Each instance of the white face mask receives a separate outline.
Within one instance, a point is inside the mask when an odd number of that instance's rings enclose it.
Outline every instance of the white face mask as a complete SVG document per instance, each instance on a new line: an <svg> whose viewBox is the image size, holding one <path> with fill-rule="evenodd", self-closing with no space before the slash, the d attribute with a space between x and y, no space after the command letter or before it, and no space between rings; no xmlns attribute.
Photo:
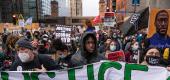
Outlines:
<svg viewBox="0 0 170 80"><path fill-rule="evenodd" d="M60 58L63 59L66 57L63 53L61 56L60 54Z"/></svg>
<svg viewBox="0 0 170 80"><path fill-rule="evenodd" d="M47 38L43 38L44 41L47 41L49 39Z"/></svg>
<svg viewBox="0 0 170 80"><path fill-rule="evenodd" d="M29 54L25 53L19 53L18 56L20 58L21 62L23 62L24 63L29 61L30 59L30 58Z"/></svg>
<svg viewBox="0 0 170 80"><path fill-rule="evenodd" d="M134 44L132 47L133 52L134 51L139 49L139 45L138 44Z"/></svg>
<svg viewBox="0 0 170 80"><path fill-rule="evenodd" d="M114 45L110 46L110 50L113 51L117 50L116 49L116 47L117 46Z"/></svg>

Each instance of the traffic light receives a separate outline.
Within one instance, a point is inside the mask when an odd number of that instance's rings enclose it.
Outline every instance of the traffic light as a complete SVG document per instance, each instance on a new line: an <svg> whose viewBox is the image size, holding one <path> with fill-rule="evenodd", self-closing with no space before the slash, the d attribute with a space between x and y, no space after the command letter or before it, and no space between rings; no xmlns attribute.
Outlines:
<svg viewBox="0 0 170 80"><path fill-rule="evenodd" d="M15 26L17 23L17 17L18 16L14 15L12 17L13 20L12 21Z"/></svg>

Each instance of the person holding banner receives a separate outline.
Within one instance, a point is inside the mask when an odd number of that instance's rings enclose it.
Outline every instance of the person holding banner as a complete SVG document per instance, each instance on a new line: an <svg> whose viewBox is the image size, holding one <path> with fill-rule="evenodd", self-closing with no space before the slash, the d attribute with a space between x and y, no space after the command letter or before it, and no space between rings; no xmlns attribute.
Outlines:
<svg viewBox="0 0 170 80"><path fill-rule="evenodd" d="M93 63L98 62L101 60L105 60L105 57L101 55L98 54L97 45L97 41L96 36L94 32L87 32L85 33L84 33L81 39L80 46L81 44L80 49L80 50L72 56L71 61L72 61L72 65L75 66L73 67L80 66Z"/></svg>
<svg viewBox="0 0 170 80"><path fill-rule="evenodd" d="M162 59L160 51L158 48L154 47L147 49L146 52L145 51L143 55L141 55L141 62L142 60L141 64L143 65L156 66L162 66L161 63L161 59L162 61L161 57Z"/></svg>
<svg viewBox="0 0 170 80"><path fill-rule="evenodd" d="M117 43L113 40L112 40L107 50L106 51L105 56L108 60L115 61L125 61L125 56L123 51L119 51L120 49L119 48L119 44Z"/></svg>
<svg viewBox="0 0 170 80"><path fill-rule="evenodd" d="M156 29L156 33L151 37L147 40L147 46L152 47L156 46L156 47L164 49L162 48L165 48L170 47L170 38L167 34L168 28L169 19L169 15L167 11L165 10L161 10L156 14L155 23L154 22Z"/></svg>
<svg viewBox="0 0 170 80"><path fill-rule="evenodd" d="M56 70L61 68L56 64L54 60L53 60L49 57L45 55L37 53L36 53L32 50L34 49L29 40L25 38L22 38L20 39L16 42L17 56L15 59L15 60L10 69L10 71L43 71Z"/></svg>

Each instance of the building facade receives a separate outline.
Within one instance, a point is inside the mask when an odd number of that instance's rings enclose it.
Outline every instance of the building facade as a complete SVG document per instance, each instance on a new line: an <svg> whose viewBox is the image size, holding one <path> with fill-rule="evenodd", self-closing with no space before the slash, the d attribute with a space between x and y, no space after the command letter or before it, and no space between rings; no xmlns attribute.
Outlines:
<svg viewBox="0 0 170 80"><path fill-rule="evenodd" d="M22 6L23 5L17 5L22 3L22 0L0 0L1 8L1 21L4 22L12 22L12 15L20 13L22 14L23 13Z"/></svg>
<svg viewBox="0 0 170 80"><path fill-rule="evenodd" d="M59 16L70 16L70 0L55 0L57 1L59 5L58 4L59 8Z"/></svg>
<svg viewBox="0 0 170 80"><path fill-rule="evenodd" d="M99 14L101 18L103 18L106 11L106 4L105 0L100 0L99 3Z"/></svg>
<svg viewBox="0 0 170 80"><path fill-rule="evenodd" d="M40 19L44 19L46 16L50 16L51 14L51 0L40 0L39 3L38 8L39 6L39 11Z"/></svg>
<svg viewBox="0 0 170 80"><path fill-rule="evenodd" d="M126 15L125 11L127 10L126 5L127 5L127 1L132 1L130 0L116 0L116 19L117 23L121 23L124 22L124 19Z"/></svg>
<svg viewBox="0 0 170 80"><path fill-rule="evenodd" d="M34 22L37 21L38 21L38 18L39 20L37 9L38 11L37 2L39 1L33 0L23 0L22 6L23 5L24 5L23 8L23 17L26 19L30 17L32 17Z"/></svg>
<svg viewBox="0 0 170 80"><path fill-rule="evenodd" d="M0 24L2 21L1 15L2 9L2 2L0 0Z"/></svg>
<svg viewBox="0 0 170 80"><path fill-rule="evenodd" d="M51 1L51 16L56 17L57 17L59 12L58 11L58 2L56 1Z"/></svg>
<svg viewBox="0 0 170 80"><path fill-rule="evenodd" d="M150 8L154 8L165 9L169 9L170 7L170 6L169 4L170 0L150 0Z"/></svg>
<svg viewBox="0 0 170 80"><path fill-rule="evenodd" d="M44 19L45 17L46 16L51 15L51 0L0 0L2 5L0 6L2 6L1 9L2 10L1 15L2 22L12 22L12 16L15 15L18 17L18 15L20 15L21 14L24 18L25 20L30 17L33 17L33 22L37 22L40 19Z"/></svg>
<svg viewBox="0 0 170 80"><path fill-rule="evenodd" d="M126 16L130 16L131 15L135 12L139 12L139 11L144 9L148 7L149 7L149 1L151 0L140 0L140 4L136 6L136 9L134 5L132 5L132 1L131 0L127 0L126 10L128 13L127 12Z"/></svg>
<svg viewBox="0 0 170 80"><path fill-rule="evenodd" d="M70 0L70 15L73 16L82 16L82 0Z"/></svg>

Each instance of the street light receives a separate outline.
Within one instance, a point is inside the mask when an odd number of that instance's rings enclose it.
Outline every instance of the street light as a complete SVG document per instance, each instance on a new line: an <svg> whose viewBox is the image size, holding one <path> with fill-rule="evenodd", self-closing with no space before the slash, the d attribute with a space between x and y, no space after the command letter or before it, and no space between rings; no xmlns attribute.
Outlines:
<svg viewBox="0 0 170 80"><path fill-rule="evenodd" d="M17 18L16 14L13 14L12 17L13 20L12 21L15 26L17 23Z"/></svg>

